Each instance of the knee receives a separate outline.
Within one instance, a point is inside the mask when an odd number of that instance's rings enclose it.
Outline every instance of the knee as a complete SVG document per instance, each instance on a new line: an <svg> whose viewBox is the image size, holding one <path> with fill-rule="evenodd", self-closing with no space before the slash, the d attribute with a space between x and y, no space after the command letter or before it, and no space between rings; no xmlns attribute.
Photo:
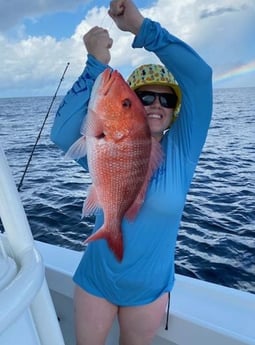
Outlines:
<svg viewBox="0 0 255 345"><path fill-rule="evenodd" d="M119 343L120 345L141 344L147 345L151 344L151 343L160 327L161 323L159 320L158 322L154 322L152 326L151 324L146 322L142 325L143 324L137 325L130 325L129 329L120 327L120 338Z"/></svg>

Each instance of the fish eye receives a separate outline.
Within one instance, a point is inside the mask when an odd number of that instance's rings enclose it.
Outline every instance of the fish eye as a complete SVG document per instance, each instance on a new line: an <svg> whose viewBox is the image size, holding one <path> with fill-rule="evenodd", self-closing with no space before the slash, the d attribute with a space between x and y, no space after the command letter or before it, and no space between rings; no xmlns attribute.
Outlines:
<svg viewBox="0 0 255 345"><path fill-rule="evenodd" d="M127 98L122 101L122 106L125 108L130 108L132 103L130 99Z"/></svg>

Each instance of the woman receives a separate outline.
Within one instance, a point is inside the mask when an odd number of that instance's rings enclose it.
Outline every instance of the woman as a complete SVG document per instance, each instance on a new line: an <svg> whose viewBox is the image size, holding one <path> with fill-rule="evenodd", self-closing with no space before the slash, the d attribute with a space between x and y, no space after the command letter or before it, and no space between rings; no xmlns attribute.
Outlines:
<svg viewBox="0 0 255 345"><path fill-rule="evenodd" d="M76 285L75 296L75 312L77 345L104 344L108 333L116 315L120 326L120 345L146 345L150 344L164 317L169 294L174 286L174 255L177 235L187 192L205 140L210 121L212 109L212 94L211 69L189 46L163 29L160 24L142 16L131 0L113 0L110 5L109 14L120 29L135 34L133 48L144 48L155 53L165 67L154 65L145 65L135 70L128 81L144 105L152 135L161 143L165 156L164 161L151 179L143 206L134 222L124 219L122 225L125 242L125 255L121 263L117 261L104 240L95 241L89 244L74 277ZM78 139L82 122L86 112L92 86L96 78L107 66L110 60L110 49L113 43L107 31L95 26L84 37L84 42L88 52L88 59L83 73L66 96L58 110L52 131L52 140L65 151ZM100 214L96 217L95 231L102 225L104 215ZM80 160L80 164L87 168L86 160ZM168 71L172 72L178 82L173 77ZM149 73L152 78L146 78Z"/></svg>

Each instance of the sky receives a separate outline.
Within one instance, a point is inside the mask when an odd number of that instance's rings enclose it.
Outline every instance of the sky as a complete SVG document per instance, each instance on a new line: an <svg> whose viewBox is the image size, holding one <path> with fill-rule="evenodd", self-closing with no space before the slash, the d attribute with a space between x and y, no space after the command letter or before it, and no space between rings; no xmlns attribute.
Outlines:
<svg viewBox="0 0 255 345"><path fill-rule="evenodd" d="M96 25L108 29L114 43L111 52L111 66L119 70L126 78L134 68L143 63L158 62L153 54L141 49L131 49L133 35L119 31L107 13L110 1L102 0L0 0L0 59L1 63L0 82L0 97L54 96L59 84L59 95L65 94L81 73L84 67L87 53L82 40L83 35L91 28ZM214 88L246 87L255 87L255 0L134 0L144 16L159 22L170 32L192 46L207 62L213 68ZM61 78L67 65L69 63L63 81Z"/></svg>

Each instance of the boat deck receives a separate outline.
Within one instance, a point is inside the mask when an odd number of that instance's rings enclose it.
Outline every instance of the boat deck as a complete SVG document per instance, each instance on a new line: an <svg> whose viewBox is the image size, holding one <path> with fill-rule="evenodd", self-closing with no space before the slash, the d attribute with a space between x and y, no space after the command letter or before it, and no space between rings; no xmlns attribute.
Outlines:
<svg viewBox="0 0 255 345"><path fill-rule="evenodd" d="M159 345L187 344L192 345L213 345L217 344L224 345L228 345L255 344L255 331L254 327L255 313L255 295L210 283L178 275L177 275L174 289L171 296L171 304L169 322L169 331L164 330L164 324L159 331L153 345ZM72 333L73 316L72 313L72 299L74 286L71 278L76 268L81 257L82 253L38 242L37 245L39 250L43 255L46 268L46 276L60 320L60 324L64 333L65 339L69 338L67 344L74 345ZM116 322L106 345L117 345L118 333L118 327Z"/></svg>

